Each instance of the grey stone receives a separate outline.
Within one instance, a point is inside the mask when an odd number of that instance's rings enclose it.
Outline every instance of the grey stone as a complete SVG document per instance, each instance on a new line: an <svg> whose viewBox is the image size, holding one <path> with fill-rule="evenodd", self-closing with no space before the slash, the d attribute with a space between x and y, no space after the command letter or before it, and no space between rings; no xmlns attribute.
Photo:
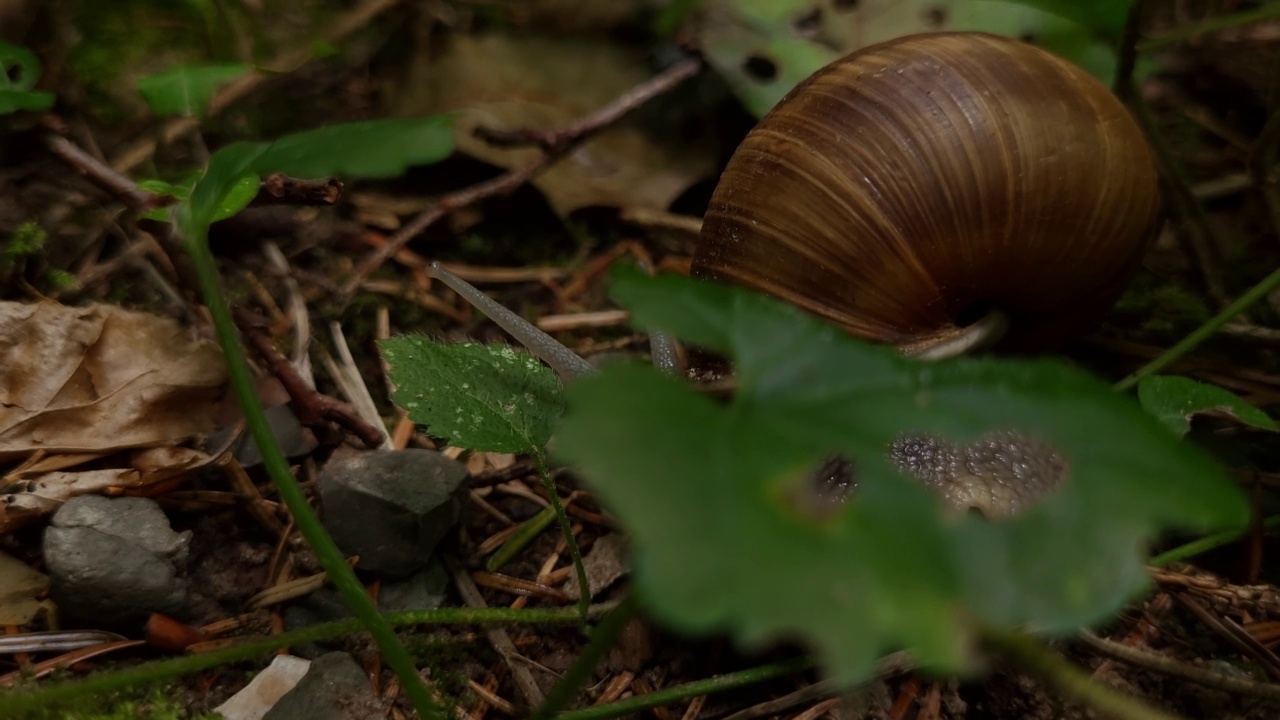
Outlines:
<svg viewBox="0 0 1280 720"><path fill-rule="evenodd" d="M263 716L263 720L367 720L384 717L385 710L373 692L363 670L348 653L331 652L314 659L305 676Z"/></svg>
<svg viewBox="0 0 1280 720"><path fill-rule="evenodd" d="M319 487L326 528L342 552L361 556L357 569L394 577L404 577L426 566L433 549L459 519L462 507L463 482L468 474L463 465L431 450L410 449L397 451L374 451L333 457L321 473Z"/></svg>
<svg viewBox="0 0 1280 720"><path fill-rule="evenodd" d="M353 616L337 590L326 587L288 604L283 613L283 620L286 631L291 631L314 625L345 619ZM302 658L314 659L324 654L341 647L344 639L338 638L332 640L307 643L293 647L293 653Z"/></svg>
<svg viewBox="0 0 1280 720"><path fill-rule="evenodd" d="M391 581L383 583L379 597L379 608L385 612L395 612L438 608L443 604L451 579L443 562L434 559L428 567L403 580Z"/></svg>
<svg viewBox="0 0 1280 720"><path fill-rule="evenodd" d="M155 611L180 616L186 612L187 582L183 576L188 553L189 535L173 532L160 506L147 498L124 498L110 499L97 496L81 496L68 501L55 514L44 534L43 552L50 578L51 593L59 608L70 616L106 624L124 623L140 620Z"/></svg>

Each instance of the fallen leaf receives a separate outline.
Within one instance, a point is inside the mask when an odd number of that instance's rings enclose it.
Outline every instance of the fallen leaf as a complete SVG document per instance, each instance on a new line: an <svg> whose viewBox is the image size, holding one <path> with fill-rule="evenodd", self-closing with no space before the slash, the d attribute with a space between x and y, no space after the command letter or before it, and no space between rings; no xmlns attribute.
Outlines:
<svg viewBox="0 0 1280 720"><path fill-rule="evenodd" d="M36 617L40 610L51 607L50 602L39 600L48 588L48 578L17 559L0 551L0 626L9 625L24 625Z"/></svg>
<svg viewBox="0 0 1280 720"><path fill-rule="evenodd" d="M197 450L177 447L143 449L130 455L127 467L102 468L79 471L54 471L24 477L6 476L0 491L0 533L9 532L54 512L66 501L81 495L103 492L107 490L132 492L182 477L211 463L214 458Z"/></svg>
<svg viewBox="0 0 1280 720"><path fill-rule="evenodd" d="M595 111L654 75L643 56L613 42L583 37L510 37L498 34L453 37L439 58L421 59L410 72L398 101L397 113L408 115L456 112L454 128L458 150L483 161L508 169L527 165L540 155L539 149L495 147L473 136L477 125L499 130L556 129ZM690 184L713 171L713 158L705 145L682 146L671 138L655 137L629 117L577 147L559 162L532 180L560 217L588 206L622 206L666 209Z"/></svg>
<svg viewBox="0 0 1280 720"><path fill-rule="evenodd" d="M0 389L0 460L39 450L54 453L98 453L130 448L172 445L213 429L217 402L224 392L226 373L221 350L211 341L195 339L175 320L107 305L69 307L50 302L31 304L1 302L0 311L0 367L5 367L6 381Z"/></svg>

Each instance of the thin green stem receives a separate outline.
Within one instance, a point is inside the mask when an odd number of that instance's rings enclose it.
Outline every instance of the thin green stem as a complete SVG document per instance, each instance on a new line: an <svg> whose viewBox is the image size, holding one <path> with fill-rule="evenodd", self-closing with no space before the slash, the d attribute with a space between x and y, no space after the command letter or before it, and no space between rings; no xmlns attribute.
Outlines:
<svg viewBox="0 0 1280 720"><path fill-rule="evenodd" d="M1216 316L1205 323L1161 355L1117 383L1115 389L1125 391L1136 385L1142 378L1159 372L1185 355L1216 332L1229 321L1263 298L1280 285L1280 269L1277 269L1239 298Z"/></svg>
<svg viewBox="0 0 1280 720"><path fill-rule="evenodd" d="M541 479L557 516L573 564L580 589L580 595L577 605L578 610L585 622L587 610L590 604L591 593L582 559L580 549L573 534L571 525L559 497L558 492L546 466L544 454L541 448L537 448L532 453Z"/></svg>
<svg viewBox="0 0 1280 720"><path fill-rule="evenodd" d="M1254 9L1237 13L1219 16L1198 24L1189 26L1143 42L1138 45L1139 52L1149 52L1202 35L1256 22L1280 15L1280 3L1271 2Z"/></svg>
<svg viewBox="0 0 1280 720"><path fill-rule="evenodd" d="M1035 673L1057 687L1062 693L1103 716L1123 720L1176 720L1176 716L1164 713L1091 679L1088 674L1051 651L1029 635L988 625L982 628L983 640L1016 662L1018 667Z"/></svg>
<svg viewBox="0 0 1280 720"><path fill-rule="evenodd" d="M1152 558L1147 563L1152 566L1162 567L1175 563L1231 543L1241 538L1248 530L1241 531L1233 530L1206 536L1171 549ZM1280 527L1280 515L1275 515L1263 521L1261 529L1268 530Z"/></svg>
<svg viewBox="0 0 1280 720"><path fill-rule="evenodd" d="M282 648L320 641L360 631L363 625L359 619L353 618L313 626L268 637L249 640L207 653L149 662L125 670L97 673L84 679L43 684L33 688L20 688L0 694L0 706L12 711L29 710L45 707L57 702L168 679L229 663L250 660ZM429 625L490 625L511 624L576 625L581 621L578 609L448 608L391 613L383 617L392 626ZM593 606L591 616L597 617L613 611L618 605L610 603Z"/></svg>
<svg viewBox="0 0 1280 720"><path fill-rule="evenodd" d="M618 607L606 617L591 633L591 639L568 670L546 696L542 704L535 710L528 720L548 720L562 708L572 701L581 687L588 679L602 658L609 652L626 625L636 615L637 605L634 595L628 595Z"/></svg>
<svg viewBox="0 0 1280 720"><path fill-rule="evenodd" d="M379 613L376 606L310 507L271 431L255 390L255 383L239 342L237 330L222 292L214 258L209 250L205 228L198 227L198 237L189 237L187 244L218 338L224 350L230 380L245 415L246 423L259 449L264 466L293 517L296 525L350 609L373 636L388 664L398 676L403 689L422 720L446 720L446 715L433 699L411 658L399 640L391 626Z"/></svg>
<svg viewBox="0 0 1280 720"><path fill-rule="evenodd" d="M1146 0L1134 0L1129 9L1117 50L1117 66L1113 83L1113 90L1121 100L1127 102L1134 94L1133 74L1136 66L1137 44L1141 29L1141 21L1145 8Z"/></svg>
<svg viewBox="0 0 1280 720"><path fill-rule="evenodd" d="M680 701L757 684L770 680L800 673L813 667L812 660L798 659L717 676L602 705L562 713L556 716L556 720L604 720L640 712L649 709L669 705Z"/></svg>

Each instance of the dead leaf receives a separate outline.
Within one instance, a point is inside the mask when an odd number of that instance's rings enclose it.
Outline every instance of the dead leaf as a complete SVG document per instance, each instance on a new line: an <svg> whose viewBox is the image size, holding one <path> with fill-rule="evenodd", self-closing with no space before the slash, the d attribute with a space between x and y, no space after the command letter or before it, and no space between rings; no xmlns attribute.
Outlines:
<svg viewBox="0 0 1280 720"><path fill-rule="evenodd" d="M50 453L100 453L128 448L171 445L213 429L217 401L223 394L227 376L221 350L210 341L194 339L177 321L107 305L69 307L50 302L31 304L0 302L0 367L5 367L5 383L0 388L0 460L43 449Z"/></svg>
<svg viewBox="0 0 1280 720"><path fill-rule="evenodd" d="M127 491L132 493L180 478L210 464L214 458L197 450L177 447L141 449L130 456L128 467L102 468L72 472L56 471L20 478L11 475L6 477L0 489L0 533L10 532L56 511L64 502L77 496L108 491Z"/></svg>
<svg viewBox="0 0 1280 720"><path fill-rule="evenodd" d="M629 568L626 561L626 542L623 536L617 533L610 533L597 540L583 560L583 564L591 595L593 598L629 572ZM576 574L571 577L562 588L569 594L575 597L581 594Z"/></svg>
<svg viewBox="0 0 1280 720"><path fill-rule="evenodd" d="M47 591L49 582L48 577L38 572L19 560L0 551L0 626L9 625L23 625L33 620L42 609L52 608L52 603L41 599Z"/></svg>
<svg viewBox="0 0 1280 720"><path fill-rule="evenodd" d="M575 37L548 38L489 35L453 37L440 58L420 59L411 70L398 104L398 114L415 115L455 112L455 133L459 150L475 158L508 169L526 165L538 157L540 150L496 148L472 135L478 125L501 130L528 128L555 129L603 107L654 74L641 55L609 41ZM682 146L671 139L653 136L633 120L625 119L581 145L532 181L561 217L588 206L623 206L665 209L696 180L713 171L712 153L704 146Z"/></svg>

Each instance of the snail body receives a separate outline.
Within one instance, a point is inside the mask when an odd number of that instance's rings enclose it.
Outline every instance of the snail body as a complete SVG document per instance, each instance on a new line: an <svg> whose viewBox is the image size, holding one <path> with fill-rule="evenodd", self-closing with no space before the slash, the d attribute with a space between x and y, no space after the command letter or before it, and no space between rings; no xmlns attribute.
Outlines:
<svg viewBox="0 0 1280 720"><path fill-rule="evenodd" d="M1026 350L1051 347L1100 317L1117 299L1157 231L1161 212L1156 168L1142 131L1106 87L1075 65L1020 41L979 33L938 33L904 37L859 50L825 67L798 85L751 131L730 160L711 199L693 261L693 275L763 291L837 324L853 335L910 349L941 342L993 309L1008 320L1007 346Z"/></svg>

